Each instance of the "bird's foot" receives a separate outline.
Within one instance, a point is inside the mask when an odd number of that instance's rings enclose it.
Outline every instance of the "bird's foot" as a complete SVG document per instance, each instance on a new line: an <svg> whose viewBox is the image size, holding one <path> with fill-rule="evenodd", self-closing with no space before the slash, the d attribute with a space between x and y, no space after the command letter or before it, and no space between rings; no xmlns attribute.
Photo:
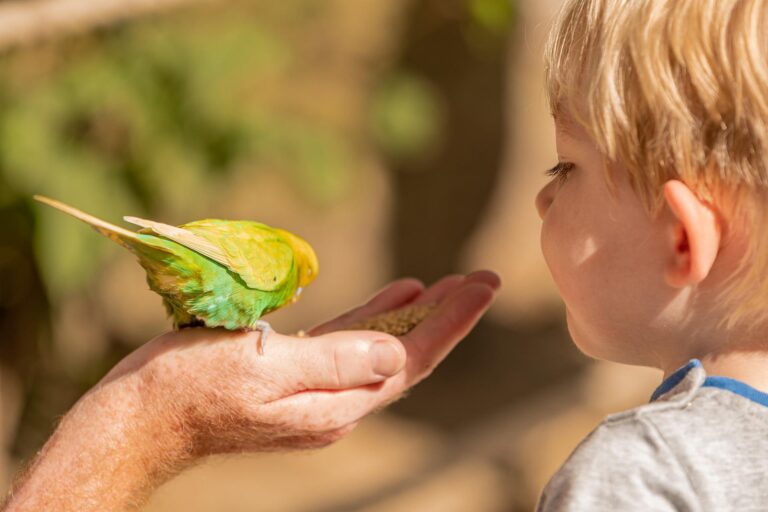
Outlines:
<svg viewBox="0 0 768 512"><path fill-rule="evenodd" d="M260 356L264 354L264 349L266 340L273 331L273 329L270 324L266 321L262 320L258 320L251 326L251 330L259 331L259 338L257 342L257 352Z"/></svg>

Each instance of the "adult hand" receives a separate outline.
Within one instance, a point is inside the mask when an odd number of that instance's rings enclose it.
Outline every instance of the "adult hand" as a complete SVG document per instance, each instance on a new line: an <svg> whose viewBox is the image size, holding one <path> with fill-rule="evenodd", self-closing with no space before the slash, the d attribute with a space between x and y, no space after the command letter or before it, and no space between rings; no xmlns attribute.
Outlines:
<svg viewBox="0 0 768 512"><path fill-rule="evenodd" d="M185 452L192 457L224 452L306 448L320 446L336 440L351 430L358 420L373 410L396 399L430 372L471 329L489 305L500 280L494 273L483 271L466 276L447 276L426 290L418 280L404 278L389 285L364 305L309 331L310 338L271 333L265 355L254 352L260 333L204 329L191 329L168 333L154 340L121 364L106 381L138 368L144 375L154 407L163 412L173 432L186 432ZM438 303L436 310L401 340L382 332L343 330L363 319L409 304Z"/></svg>
<svg viewBox="0 0 768 512"><path fill-rule="evenodd" d="M219 329L190 329L162 334L125 358L67 414L7 505L9 510L124 510L136 504L163 481L204 456L217 453L321 447L342 437L366 414L394 400L427 375L471 329L490 304L500 281L493 272L481 271L465 276L447 276L428 288L412 278L395 281L362 306L309 331L309 339L272 333L264 355L257 354L258 332L232 332ZM363 319L409 304L437 303L437 308L401 340L381 332L343 330Z"/></svg>

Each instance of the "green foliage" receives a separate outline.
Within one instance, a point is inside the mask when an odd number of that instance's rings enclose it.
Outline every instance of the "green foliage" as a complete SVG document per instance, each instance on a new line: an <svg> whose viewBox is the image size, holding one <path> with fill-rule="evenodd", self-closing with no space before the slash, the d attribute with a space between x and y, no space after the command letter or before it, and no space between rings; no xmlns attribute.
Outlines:
<svg viewBox="0 0 768 512"><path fill-rule="evenodd" d="M288 176L309 201L321 206L335 200L346 191L348 145L341 134L299 110L287 108L272 96L262 97L261 90L277 91L292 79L290 71L297 58L293 48L268 16L256 18L254 10L242 7L221 11L204 10L130 24L64 45L5 57L0 63L0 137L0 199L5 202L39 193L54 196L112 221L127 213L145 215L161 212L173 218L188 219L206 212L200 206L213 201L233 169L274 169ZM103 252L113 250L80 224L40 209L36 236L37 256L49 291L55 298L82 286L91 278ZM300 10L278 14L299 17Z"/></svg>
<svg viewBox="0 0 768 512"><path fill-rule="evenodd" d="M371 122L374 136L377 142L387 154L395 158L411 158L423 153L438 143L443 115L438 96L426 81L414 75L401 72L384 79L374 97Z"/></svg>
<svg viewBox="0 0 768 512"><path fill-rule="evenodd" d="M515 3L511 0L469 0L468 5L469 11L474 22L488 32L499 35L506 35L509 30L512 21L514 17L514 11Z"/></svg>

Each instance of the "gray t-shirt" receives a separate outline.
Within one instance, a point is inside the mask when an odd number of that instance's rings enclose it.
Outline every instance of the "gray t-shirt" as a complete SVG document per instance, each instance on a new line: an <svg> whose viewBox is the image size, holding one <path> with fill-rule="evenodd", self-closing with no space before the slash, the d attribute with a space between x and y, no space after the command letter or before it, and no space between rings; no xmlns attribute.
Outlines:
<svg viewBox="0 0 768 512"><path fill-rule="evenodd" d="M741 511L768 511L768 395L734 379L708 376L698 360L693 360L667 378L653 395L651 403L607 417L590 435L585 438L547 484L538 503L537 511Z"/></svg>

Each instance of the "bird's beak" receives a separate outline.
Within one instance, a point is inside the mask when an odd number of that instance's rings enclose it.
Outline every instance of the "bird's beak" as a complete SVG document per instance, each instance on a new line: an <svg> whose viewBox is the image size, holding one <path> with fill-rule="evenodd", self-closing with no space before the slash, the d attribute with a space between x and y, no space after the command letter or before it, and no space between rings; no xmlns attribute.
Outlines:
<svg viewBox="0 0 768 512"><path fill-rule="evenodd" d="M299 298L303 290L303 288L302 287L298 287L292 299L292 303L295 303Z"/></svg>

